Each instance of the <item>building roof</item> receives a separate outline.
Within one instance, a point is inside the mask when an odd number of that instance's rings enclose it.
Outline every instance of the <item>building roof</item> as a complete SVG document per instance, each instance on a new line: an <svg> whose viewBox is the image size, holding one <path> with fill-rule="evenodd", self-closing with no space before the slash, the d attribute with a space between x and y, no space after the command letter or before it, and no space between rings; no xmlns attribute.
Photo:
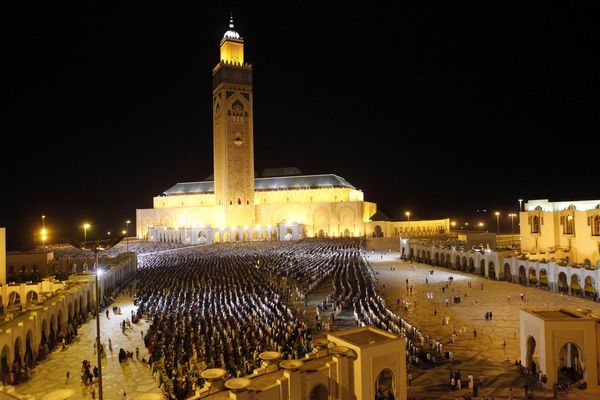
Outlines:
<svg viewBox="0 0 600 400"><path fill-rule="evenodd" d="M373 221L388 221L390 220L388 216L381 211L378 210L374 215L370 217L370 220Z"/></svg>
<svg viewBox="0 0 600 400"><path fill-rule="evenodd" d="M357 189L343 178L333 174L321 174L318 175L282 176L262 178L255 178L255 191L272 191L281 190L308 189L331 188L331 187ZM214 193L214 181L204 180L206 181L177 183L162 194L166 195L199 194L209 194Z"/></svg>
<svg viewBox="0 0 600 400"><path fill-rule="evenodd" d="M362 327L333 332L328 335L333 338L341 340L359 347L364 347L384 343L392 342L398 340L398 336L371 326Z"/></svg>
<svg viewBox="0 0 600 400"><path fill-rule="evenodd" d="M264 169L261 175L262 178L273 177L294 176L303 175L302 171L296 167L285 167L281 168L270 168Z"/></svg>

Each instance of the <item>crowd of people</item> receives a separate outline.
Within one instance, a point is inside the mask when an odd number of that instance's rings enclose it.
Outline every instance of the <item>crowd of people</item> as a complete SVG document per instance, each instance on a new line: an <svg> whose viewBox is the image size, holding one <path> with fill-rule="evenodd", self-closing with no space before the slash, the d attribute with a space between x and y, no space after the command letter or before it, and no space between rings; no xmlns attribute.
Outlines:
<svg viewBox="0 0 600 400"><path fill-rule="evenodd" d="M332 281L332 292L324 299L320 308L332 307L335 312L346 312L353 315L357 326L371 325L407 337L409 344L407 358L416 365L420 362L410 355L422 353L423 360L431 359L430 353L439 355L442 350L441 344L424 334L390 310L377 292L377 283L373 272L365 259L361 239L311 240L288 242L234 243L184 249L173 252L140 256L140 267L136 278L139 283L134 300L138 308L136 317L148 319L151 324L143 340L151 355L149 360L153 373L165 392L184 399L203 383L200 374L205 368L224 368L228 377L239 377L249 374L260 365L259 353L271 350L280 351L283 359L300 358L312 350L310 328L305 314L291 306L294 300L305 300L307 295L328 280Z"/></svg>

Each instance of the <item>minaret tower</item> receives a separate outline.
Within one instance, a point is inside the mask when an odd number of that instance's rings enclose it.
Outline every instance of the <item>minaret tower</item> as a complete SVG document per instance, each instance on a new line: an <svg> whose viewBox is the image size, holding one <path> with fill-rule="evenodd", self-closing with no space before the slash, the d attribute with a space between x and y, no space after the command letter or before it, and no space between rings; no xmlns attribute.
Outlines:
<svg viewBox="0 0 600 400"><path fill-rule="evenodd" d="M243 39L234 29L233 19L231 16L228 29L220 43L220 61L213 69L213 132L214 154L214 186L216 213L215 218L216 227L251 226L255 224L254 187L253 130L252 65L244 64Z"/></svg>

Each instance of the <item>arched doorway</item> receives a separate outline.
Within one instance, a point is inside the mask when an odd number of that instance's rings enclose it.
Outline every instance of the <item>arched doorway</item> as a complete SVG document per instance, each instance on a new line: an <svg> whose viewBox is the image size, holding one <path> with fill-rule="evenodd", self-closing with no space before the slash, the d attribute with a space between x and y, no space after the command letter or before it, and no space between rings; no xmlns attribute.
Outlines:
<svg viewBox="0 0 600 400"><path fill-rule="evenodd" d="M526 363L526 367L535 374L536 369L537 371L538 359L536 351L535 353L536 347L536 342L533 336L529 336L527 340L527 348Z"/></svg>
<svg viewBox="0 0 600 400"><path fill-rule="evenodd" d="M383 369L378 375L376 381L376 388L375 399L379 398L384 399L392 399L396 397L393 383L394 382L393 375L392 371L388 369Z"/></svg>
<svg viewBox="0 0 600 400"><path fill-rule="evenodd" d="M474 273L476 272L475 267L475 263L473 258L469 258L468 272L470 273Z"/></svg>
<svg viewBox="0 0 600 400"><path fill-rule="evenodd" d="M529 284L537 285L538 281L538 280L535 268L530 268L528 272L528 276Z"/></svg>
<svg viewBox="0 0 600 400"><path fill-rule="evenodd" d="M434 265L439 266L440 264L440 259L439 254L437 251L434 255Z"/></svg>
<svg viewBox="0 0 600 400"><path fill-rule="evenodd" d="M456 258L455 262L454 269L460 269L460 256L457 255Z"/></svg>
<svg viewBox="0 0 600 400"><path fill-rule="evenodd" d="M583 352L581 350L574 342L569 342L562 346L559 352L558 383L570 383L578 381L584 378L583 374L584 368Z"/></svg>
<svg viewBox="0 0 600 400"><path fill-rule="evenodd" d="M4 345L0 354L0 367L2 378L7 377L10 372L8 359L8 355L10 350L8 345Z"/></svg>
<svg viewBox="0 0 600 400"><path fill-rule="evenodd" d="M255 230L253 230L251 235L252 239L252 241L258 241L259 239L258 232Z"/></svg>
<svg viewBox="0 0 600 400"><path fill-rule="evenodd" d="M505 281L511 282L512 280L512 276L511 271L510 264L506 263L504 265L504 269L503 273L504 275L503 277Z"/></svg>
<svg viewBox="0 0 600 400"><path fill-rule="evenodd" d="M219 243L221 240L221 236L219 232L215 232L213 236L213 243Z"/></svg>
<svg viewBox="0 0 600 400"><path fill-rule="evenodd" d="M248 242L249 240L249 233L245 230L243 233L243 240L244 242Z"/></svg>
<svg viewBox="0 0 600 400"><path fill-rule="evenodd" d="M488 277L491 279L496 279L495 266L493 262L489 262L488 267Z"/></svg>
<svg viewBox="0 0 600 400"><path fill-rule="evenodd" d="M271 230L271 241L277 241L277 233L274 229L272 232Z"/></svg>
<svg viewBox="0 0 600 400"><path fill-rule="evenodd" d="M595 289L594 282L591 276L587 276L585 279L584 287L585 295L594 298L596 298L596 291Z"/></svg>
<svg viewBox="0 0 600 400"><path fill-rule="evenodd" d="M571 294L580 296L582 295L581 290L582 292L582 289L579 278L577 274L573 274L571 277Z"/></svg>
<svg viewBox="0 0 600 400"><path fill-rule="evenodd" d="M318 233L318 237L320 238L324 238L325 236L324 230L322 229L320 229Z"/></svg>
<svg viewBox="0 0 600 400"><path fill-rule="evenodd" d="M485 260L481 260L480 262L480 266L479 271L480 276L485 276Z"/></svg>
<svg viewBox="0 0 600 400"><path fill-rule="evenodd" d="M558 291L563 293L567 293L569 288L566 275L564 272L560 272L558 276L558 281L557 285L558 287Z"/></svg>
<svg viewBox="0 0 600 400"><path fill-rule="evenodd" d="M239 242L240 240L240 236L239 232L235 232L233 235L233 241L235 242Z"/></svg>
<svg viewBox="0 0 600 400"><path fill-rule="evenodd" d="M229 232L225 232L223 235L223 243L227 243L230 242L230 234Z"/></svg>
<svg viewBox="0 0 600 400"><path fill-rule="evenodd" d="M327 388L323 385L319 384L312 389L310 393L309 399L312 400L327 400L328 398L328 392Z"/></svg>
<svg viewBox="0 0 600 400"><path fill-rule="evenodd" d="M519 284L526 285L527 283L527 276L525 267L522 264L520 267L519 265L518 282Z"/></svg>
<svg viewBox="0 0 600 400"><path fill-rule="evenodd" d="M384 237L382 229L380 225L376 225L374 229L373 236L376 237Z"/></svg>
<svg viewBox="0 0 600 400"><path fill-rule="evenodd" d="M546 270L542 268L539 272L539 285L544 287L548 287L548 279Z"/></svg>
<svg viewBox="0 0 600 400"><path fill-rule="evenodd" d="M462 258L461 270L465 272L467 271L467 258L465 257Z"/></svg>

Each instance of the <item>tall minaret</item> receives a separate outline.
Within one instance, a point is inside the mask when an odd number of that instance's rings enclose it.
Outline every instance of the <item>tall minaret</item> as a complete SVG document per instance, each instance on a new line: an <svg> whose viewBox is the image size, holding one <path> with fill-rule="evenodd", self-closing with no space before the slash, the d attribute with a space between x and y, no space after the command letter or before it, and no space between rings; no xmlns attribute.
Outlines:
<svg viewBox="0 0 600 400"><path fill-rule="evenodd" d="M220 60L213 70L213 119L214 163L214 186L216 213L215 218L216 226L251 226L255 224L254 187L253 130L252 66L244 63L243 39L234 29L233 19L231 17L228 29L220 43Z"/></svg>

